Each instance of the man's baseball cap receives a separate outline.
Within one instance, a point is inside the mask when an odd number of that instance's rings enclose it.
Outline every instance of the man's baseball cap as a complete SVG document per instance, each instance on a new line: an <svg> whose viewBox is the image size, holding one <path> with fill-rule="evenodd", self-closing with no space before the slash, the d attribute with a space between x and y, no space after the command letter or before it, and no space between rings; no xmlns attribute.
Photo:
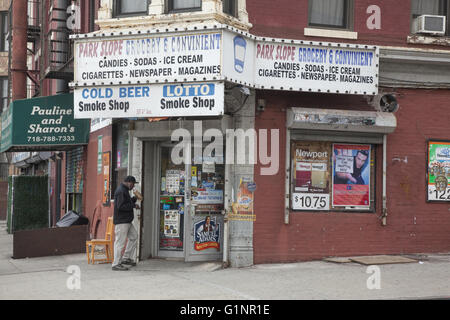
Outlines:
<svg viewBox="0 0 450 320"><path fill-rule="evenodd" d="M135 178L136 177L131 176L127 176L124 180L124 182L131 182L135 184L139 184L138 183Z"/></svg>

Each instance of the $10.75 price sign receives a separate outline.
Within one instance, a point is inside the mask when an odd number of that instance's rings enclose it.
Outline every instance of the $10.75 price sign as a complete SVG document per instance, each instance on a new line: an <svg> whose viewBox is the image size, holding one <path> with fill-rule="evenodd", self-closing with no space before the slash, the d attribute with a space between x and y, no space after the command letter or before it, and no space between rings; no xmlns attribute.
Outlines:
<svg viewBox="0 0 450 320"><path fill-rule="evenodd" d="M330 198L329 194L311 193L294 193L292 196L292 210L329 210L330 204Z"/></svg>

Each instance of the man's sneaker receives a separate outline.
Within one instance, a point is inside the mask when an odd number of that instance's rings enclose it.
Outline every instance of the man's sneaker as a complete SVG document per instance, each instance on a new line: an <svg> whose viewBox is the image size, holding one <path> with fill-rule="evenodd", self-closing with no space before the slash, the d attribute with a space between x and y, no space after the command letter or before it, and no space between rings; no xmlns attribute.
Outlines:
<svg viewBox="0 0 450 320"><path fill-rule="evenodd" d="M112 268L113 271L126 271L130 269L126 267L121 264L114 266Z"/></svg>
<svg viewBox="0 0 450 320"><path fill-rule="evenodd" d="M136 262L130 259L126 259L122 260L121 264L129 265L132 266L136 266Z"/></svg>

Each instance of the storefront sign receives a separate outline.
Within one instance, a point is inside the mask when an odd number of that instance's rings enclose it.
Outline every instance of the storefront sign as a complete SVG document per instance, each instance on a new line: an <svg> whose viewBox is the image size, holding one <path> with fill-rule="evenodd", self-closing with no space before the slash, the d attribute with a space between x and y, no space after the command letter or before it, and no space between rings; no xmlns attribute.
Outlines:
<svg viewBox="0 0 450 320"><path fill-rule="evenodd" d="M333 198L332 205L337 207L342 206L370 208L370 160L371 145L365 145L333 144Z"/></svg>
<svg viewBox="0 0 450 320"><path fill-rule="evenodd" d="M91 127L90 132L92 133L96 131L106 127L112 124L112 119L110 118L95 118L91 119Z"/></svg>
<svg viewBox="0 0 450 320"><path fill-rule="evenodd" d="M221 225L216 221L216 217L207 216L198 221L194 223L194 247L195 251L202 251L208 249L215 249L220 252L220 235L221 231L220 229Z"/></svg>
<svg viewBox="0 0 450 320"><path fill-rule="evenodd" d="M94 118L117 118L150 117L203 116L215 116L224 114L224 84L216 82L206 83L163 84L159 84L136 86L122 86L79 88L75 89L75 118L83 119Z"/></svg>
<svg viewBox="0 0 450 320"><path fill-rule="evenodd" d="M75 42L75 82L83 83L87 85L112 84L134 83L144 80L153 83L165 80L169 82L182 81L196 81L206 77L210 79L221 75L222 32L198 32L194 33L188 33L166 34L135 38L125 38L79 41Z"/></svg>
<svg viewBox="0 0 450 320"><path fill-rule="evenodd" d="M295 179L294 192L292 196L292 208L295 210L330 210L330 199L329 170L330 152L331 144L327 142L296 142L293 146L293 150L295 157Z"/></svg>
<svg viewBox="0 0 450 320"><path fill-rule="evenodd" d="M73 114L73 94L63 94L60 95L21 100L17 100L11 103L10 107L3 113L2 122L2 135L1 152L9 151L13 151L17 148L23 150L27 148L31 150L56 150L77 145L83 145L88 143L89 137L90 125L88 120L75 120Z"/></svg>
<svg viewBox="0 0 450 320"><path fill-rule="evenodd" d="M223 59L223 73L227 80L249 86L255 86L254 66L255 46L255 41L247 35L239 34L233 32L225 31L223 33L223 52L224 50Z"/></svg>
<svg viewBox="0 0 450 320"><path fill-rule="evenodd" d="M255 71L255 85L260 88L269 89L294 90L320 92L355 94L368 94L373 95L378 92L378 63L377 48L352 45L322 44L316 43L307 45L276 41L257 41L255 45Z"/></svg>
<svg viewBox="0 0 450 320"><path fill-rule="evenodd" d="M450 141L428 141L428 156L427 201L450 201Z"/></svg>
<svg viewBox="0 0 450 320"><path fill-rule="evenodd" d="M142 84L179 83L206 81L228 81L254 88L295 91L374 95L378 93L379 49L375 46L323 42L316 42L286 39L267 39L229 28L222 27L206 30L189 30L183 33L174 29L159 33L146 35L130 32L133 36L124 37L121 32L113 32L106 38L98 39L98 34L75 40L75 76L74 87L138 85Z"/></svg>

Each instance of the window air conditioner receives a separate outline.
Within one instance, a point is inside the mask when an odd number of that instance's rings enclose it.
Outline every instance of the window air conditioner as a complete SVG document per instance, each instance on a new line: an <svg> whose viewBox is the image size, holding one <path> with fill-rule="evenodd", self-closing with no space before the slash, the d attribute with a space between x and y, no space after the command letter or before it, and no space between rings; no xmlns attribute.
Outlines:
<svg viewBox="0 0 450 320"><path fill-rule="evenodd" d="M446 16L430 15L422 15L417 17L414 21L413 26L413 33L418 34L445 35L446 27Z"/></svg>

